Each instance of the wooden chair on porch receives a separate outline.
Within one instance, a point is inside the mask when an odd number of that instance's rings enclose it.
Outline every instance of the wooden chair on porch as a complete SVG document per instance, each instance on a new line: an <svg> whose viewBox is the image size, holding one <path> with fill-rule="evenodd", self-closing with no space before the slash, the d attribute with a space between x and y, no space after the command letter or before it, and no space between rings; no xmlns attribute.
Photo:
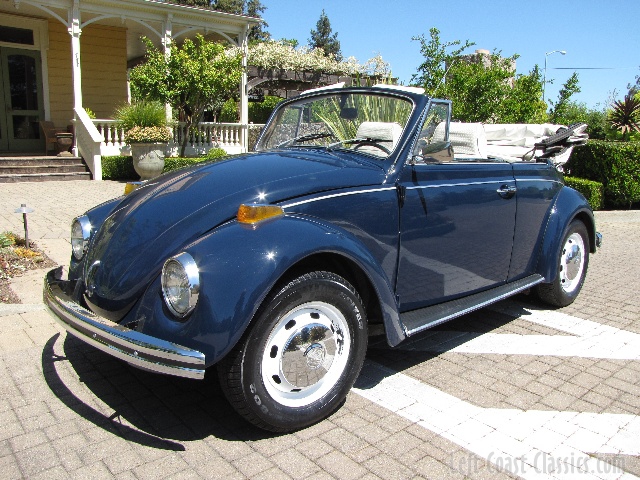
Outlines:
<svg viewBox="0 0 640 480"><path fill-rule="evenodd" d="M51 145L57 154L68 150L73 143L73 134L66 129L55 127L53 122L49 121L39 121L40 125L45 137L45 155L48 155Z"/></svg>

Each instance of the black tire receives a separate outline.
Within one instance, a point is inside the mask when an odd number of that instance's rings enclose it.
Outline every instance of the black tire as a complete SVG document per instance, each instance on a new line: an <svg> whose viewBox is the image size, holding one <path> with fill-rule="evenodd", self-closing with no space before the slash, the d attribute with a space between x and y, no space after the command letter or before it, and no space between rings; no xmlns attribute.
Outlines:
<svg viewBox="0 0 640 480"><path fill-rule="evenodd" d="M578 220L574 220L570 225L560 245L560 250L558 254L558 271L554 283L539 285L536 290L539 298L546 303L556 307L563 307L571 304L577 297L583 285L588 267L589 259L589 238L585 224Z"/></svg>
<svg viewBox="0 0 640 480"><path fill-rule="evenodd" d="M302 275L268 296L244 338L218 365L218 373L222 389L232 406L246 419L260 428L276 432L286 432L300 429L324 419L337 409L344 400L360 372L367 348L367 318L358 293L344 278L332 273L319 271Z"/></svg>

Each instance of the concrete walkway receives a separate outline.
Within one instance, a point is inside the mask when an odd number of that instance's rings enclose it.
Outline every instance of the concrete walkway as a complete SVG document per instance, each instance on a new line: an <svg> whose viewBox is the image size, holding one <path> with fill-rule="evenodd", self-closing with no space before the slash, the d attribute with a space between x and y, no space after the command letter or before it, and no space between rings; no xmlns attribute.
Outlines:
<svg viewBox="0 0 640 480"><path fill-rule="evenodd" d="M24 236L23 215L14 213L23 203L35 211L27 215L27 220L30 240L36 241L37 245L54 261L60 265L67 265L70 257L70 227L73 219L92 207L123 194L125 183L110 181L95 182L91 181L61 181L57 182L38 182L4 183L0 189L0 232L9 231ZM24 304L40 302L43 271L31 271L13 281L12 288Z"/></svg>

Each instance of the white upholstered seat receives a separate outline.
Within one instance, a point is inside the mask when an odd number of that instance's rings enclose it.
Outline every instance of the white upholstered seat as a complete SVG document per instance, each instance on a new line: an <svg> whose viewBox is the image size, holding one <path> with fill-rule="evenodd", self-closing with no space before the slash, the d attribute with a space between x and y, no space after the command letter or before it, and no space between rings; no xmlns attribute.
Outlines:
<svg viewBox="0 0 640 480"><path fill-rule="evenodd" d="M375 140L377 143L391 151L394 149L402 133L402 127L398 123L390 122L375 122L365 121L358 128L356 136L360 138ZM386 157L389 154L380 149L370 145L363 145L359 147L356 146L357 150L363 152L374 155Z"/></svg>

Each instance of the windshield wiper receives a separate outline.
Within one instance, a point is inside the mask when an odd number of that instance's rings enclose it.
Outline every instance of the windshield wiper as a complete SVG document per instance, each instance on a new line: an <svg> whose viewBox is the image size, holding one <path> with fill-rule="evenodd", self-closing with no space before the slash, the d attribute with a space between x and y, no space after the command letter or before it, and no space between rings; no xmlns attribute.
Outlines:
<svg viewBox="0 0 640 480"><path fill-rule="evenodd" d="M334 149L343 145L358 144L357 150L359 146L372 146L377 148L388 155L392 152L388 148L380 144L380 142L388 142L388 140L369 138L356 137L351 139L342 140L331 144L326 147L329 151Z"/></svg>
<svg viewBox="0 0 640 480"><path fill-rule="evenodd" d="M302 135L285 141L275 146L279 148L293 145L294 143L298 143L329 137L334 135L329 132L323 132L321 133L317 133Z"/></svg>

